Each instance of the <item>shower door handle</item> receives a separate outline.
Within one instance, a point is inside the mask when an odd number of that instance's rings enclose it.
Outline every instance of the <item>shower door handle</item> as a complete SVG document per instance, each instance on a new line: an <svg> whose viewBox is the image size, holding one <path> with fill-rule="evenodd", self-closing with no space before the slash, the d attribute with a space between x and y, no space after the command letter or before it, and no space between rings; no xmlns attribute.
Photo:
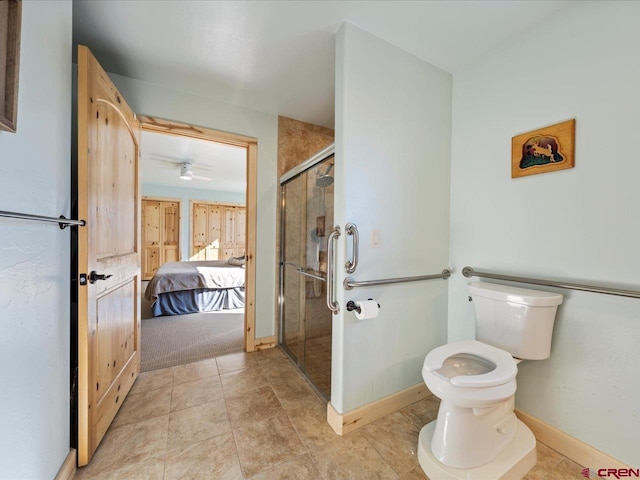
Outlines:
<svg viewBox="0 0 640 480"><path fill-rule="evenodd" d="M335 268L334 270L335 262L335 241L340 237L340 227L336 226L331 232L328 237L327 253L327 299L326 297L327 307L331 310L334 315L340 311L340 307L338 303L335 299Z"/></svg>
<svg viewBox="0 0 640 480"><path fill-rule="evenodd" d="M353 237L352 250L352 260L348 260L345 264L345 269L347 273L354 273L356 269L358 264L359 252L359 233L356 225L352 223L347 223L345 226L345 233Z"/></svg>

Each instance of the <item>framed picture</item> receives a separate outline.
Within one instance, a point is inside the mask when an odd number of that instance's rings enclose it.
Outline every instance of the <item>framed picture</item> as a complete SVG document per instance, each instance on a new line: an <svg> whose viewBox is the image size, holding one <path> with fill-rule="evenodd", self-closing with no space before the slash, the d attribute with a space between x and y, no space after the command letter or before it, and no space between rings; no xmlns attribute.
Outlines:
<svg viewBox="0 0 640 480"><path fill-rule="evenodd" d="M567 121L512 137L512 178L538 174L558 170L573 168L575 164L574 154L575 144L575 119Z"/></svg>
<svg viewBox="0 0 640 480"><path fill-rule="evenodd" d="M17 127L18 87L20 47L21 13L22 4L21 0L0 0L0 130L15 132Z"/></svg>

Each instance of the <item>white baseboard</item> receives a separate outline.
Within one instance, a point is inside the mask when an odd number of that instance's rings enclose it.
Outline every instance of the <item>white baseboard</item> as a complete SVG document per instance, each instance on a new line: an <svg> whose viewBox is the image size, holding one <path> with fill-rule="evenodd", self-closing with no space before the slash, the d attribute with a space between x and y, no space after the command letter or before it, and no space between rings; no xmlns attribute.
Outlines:
<svg viewBox="0 0 640 480"><path fill-rule="evenodd" d="M75 475L76 471L76 449L70 449L69 453L66 458L59 470L54 480L72 480Z"/></svg>
<svg viewBox="0 0 640 480"><path fill-rule="evenodd" d="M418 401L431 396L431 392L427 388L425 384L421 383L382 398L351 411L341 414L335 410L330 401L327 406L327 421L334 431L339 435L343 435L365 425Z"/></svg>
<svg viewBox="0 0 640 480"><path fill-rule="evenodd" d="M517 409L515 409L516 416L526 425L531 429L537 440L582 466L587 467L595 471L602 468L629 468L629 466L592 446L528 414Z"/></svg>

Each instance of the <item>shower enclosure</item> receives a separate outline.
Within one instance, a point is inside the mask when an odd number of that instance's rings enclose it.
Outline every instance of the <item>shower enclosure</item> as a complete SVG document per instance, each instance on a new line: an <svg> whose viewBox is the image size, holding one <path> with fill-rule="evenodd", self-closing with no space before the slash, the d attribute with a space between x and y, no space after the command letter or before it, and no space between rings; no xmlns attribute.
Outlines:
<svg viewBox="0 0 640 480"><path fill-rule="evenodd" d="M326 303L327 275L327 239L333 225L334 195L334 178L332 174L334 165L333 144L280 177L281 201L280 272L279 299L279 343L322 395L328 400L331 392L331 347L332 313Z"/></svg>

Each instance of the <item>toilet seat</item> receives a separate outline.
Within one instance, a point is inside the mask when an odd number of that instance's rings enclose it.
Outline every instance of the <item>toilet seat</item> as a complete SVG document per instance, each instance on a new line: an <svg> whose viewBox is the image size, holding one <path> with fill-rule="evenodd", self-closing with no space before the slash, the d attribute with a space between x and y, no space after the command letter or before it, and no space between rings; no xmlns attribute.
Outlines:
<svg viewBox="0 0 640 480"><path fill-rule="evenodd" d="M438 375L437 370L442 368L445 360L455 355L468 354L485 360L495 365L494 369L486 373L475 375L462 374L447 379L453 386L473 388L492 387L505 384L515 379L517 372L516 362L508 352L475 340L467 340L444 345L433 350L426 356L423 369Z"/></svg>

